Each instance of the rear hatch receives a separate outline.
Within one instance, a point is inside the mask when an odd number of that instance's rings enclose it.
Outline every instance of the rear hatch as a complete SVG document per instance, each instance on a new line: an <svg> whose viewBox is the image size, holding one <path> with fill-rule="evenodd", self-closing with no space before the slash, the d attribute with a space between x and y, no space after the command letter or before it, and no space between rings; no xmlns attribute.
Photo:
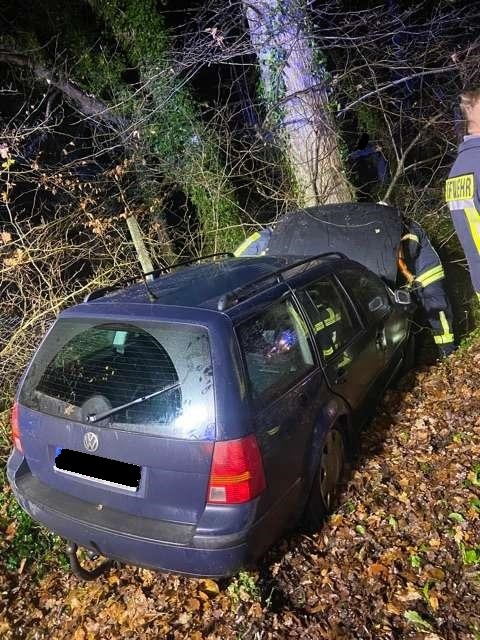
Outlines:
<svg viewBox="0 0 480 640"><path fill-rule="evenodd" d="M196 524L204 510L215 434L215 416L212 362L208 332L205 327L184 323L141 321L115 322L108 319L70 317L59 318L39 349L22 384L19 395L19 415L24 453L32 473L45 484L93 504L106 506L131 514L174 522Z"/></svg>
<svg viewBox="0 0 480 640"><path fill-rule="evenodd" d="M323 252L341 252L351 259L360 263L387 281L391 286L395 286L397 275L397 257L401 234L401 214L396 208L372 203L350 203L332 204L316 207L311 207L289 213L280 219L273 230L268 247L268 256L287 256L304 257L317 255Z"/></svg>

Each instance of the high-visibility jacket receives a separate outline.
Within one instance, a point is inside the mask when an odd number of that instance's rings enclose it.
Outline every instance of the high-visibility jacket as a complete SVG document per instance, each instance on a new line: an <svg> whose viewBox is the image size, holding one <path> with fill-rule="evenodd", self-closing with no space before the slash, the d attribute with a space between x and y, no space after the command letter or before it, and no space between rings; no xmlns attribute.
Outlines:
<svg viewBox="0 0 480 640"><path fill-rule="evenodd" d="M243 256L254 256L265 255L267 251L268 245L272 232L271 228L267 227L258 232L255 232L245 239L233 252L236 257Z"/></svg>
<svg viewBox="0 0 480 640"><path fill-rule="evenodd" d="M455 229L466 256L474 290L480 300L480 135L467 135L459 146L457 159L453 165L445 185L445 199L450 211Z"/></svg>
<svg viewBox="0 0 480 640"><path fill-rule="evenodd" d="M445 275L441 261L437 253L431 244L427 234L421 226L413 220L405 224L400 246L400 259L403 259L405 266L403 267L400 260L400 268L408 281L413 282L418 286L414 287L424 289L426 294L433 290L431 285L443 279Z"/></svg>
<svg viewBox="0 0 480 640"><path fill-rule="evenodd" d="M445 286L445 273L440 259L423 228L413 220L405 223L399 251L399 268L406 279L411 285L432 329L434 340L443 355L447 355L454 350L454 336L452 326L453 315Z"/></svg>

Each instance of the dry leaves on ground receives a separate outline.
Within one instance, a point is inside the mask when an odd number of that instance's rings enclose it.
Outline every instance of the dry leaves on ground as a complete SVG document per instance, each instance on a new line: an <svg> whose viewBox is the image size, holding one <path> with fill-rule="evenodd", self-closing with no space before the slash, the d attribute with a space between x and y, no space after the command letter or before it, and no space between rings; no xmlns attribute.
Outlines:
<svg viewBox="0 0 480 640"><path fill-rule="evenodd" d="M239 638L370 639L478 640L480 636L480 426L479 347L474 347L442 364L417 373L410 389L388 392L374 421L362 436L360 456L346 480L338 508L316 535L308 536L297 533L279 542L252 572L244 572L224 586L212 581L157 574L147 570L129 567L114 570L96 582L83 584L71 575L54 569L37 585L30 579L28 563L22 575L0 571L0 634L5 640L26 638L63 640L154 639L226 640ZM4 535L14 535L15 524L9 523Z"/></svg>

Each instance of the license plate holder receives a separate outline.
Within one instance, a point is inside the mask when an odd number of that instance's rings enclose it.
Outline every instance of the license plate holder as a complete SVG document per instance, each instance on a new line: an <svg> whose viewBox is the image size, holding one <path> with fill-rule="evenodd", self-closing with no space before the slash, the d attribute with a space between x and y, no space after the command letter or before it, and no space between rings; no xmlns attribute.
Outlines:
<svg viewBox="0 0 480 640"><path fill-rule="evenodd" d="M141 477L141 467L133 464L58 447L55 448L55 470L71 475L124 489L131 491L138 491Z"/></svg>

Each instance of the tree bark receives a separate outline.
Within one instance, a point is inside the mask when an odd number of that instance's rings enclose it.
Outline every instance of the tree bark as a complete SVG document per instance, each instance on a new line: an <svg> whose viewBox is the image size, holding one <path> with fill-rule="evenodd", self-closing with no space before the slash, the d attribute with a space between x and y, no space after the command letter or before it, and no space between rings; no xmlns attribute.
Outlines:
<svg viewBox="0 0 480 640"><path fill-rule="evenodd" d="M261 77L267 101L272 109L279 109L281 114L280 128L285 133L289 162L300 192L301 205L312 205L351 201L354 195L344 173L338 145L339 141L334 120L329 110L328 79L324 66L315 60L314 52L305 26L307 22L306 8L302 0L244 0L251 40L259 61Z"/></svg>

